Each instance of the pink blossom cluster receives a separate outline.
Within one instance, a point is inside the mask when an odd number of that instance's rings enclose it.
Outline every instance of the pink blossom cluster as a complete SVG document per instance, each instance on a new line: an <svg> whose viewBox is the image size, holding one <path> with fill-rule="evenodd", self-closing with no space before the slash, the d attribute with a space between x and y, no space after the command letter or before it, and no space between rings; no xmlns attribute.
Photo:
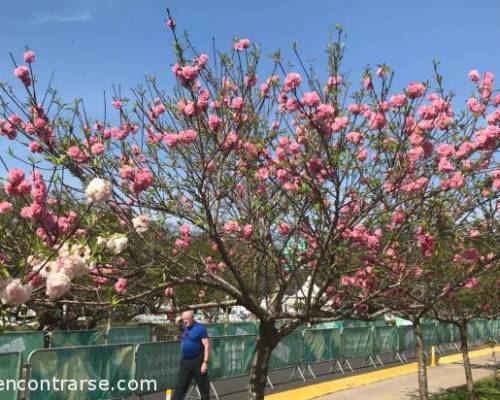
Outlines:
<svg viewBox="0 0 500 400"><path fill-rule="evenodd" d="M129 165L125 164L121 166L119 173L121 178L129 182L128 186L130 191L135 194L138 194L149 188L153 183L154 177L150 170L145 168L140 168L132 167Z"/></svg>
<svg viewBox="0 0 500 400"><path fill-rule="evenodd" d="M253 232L253 225L251 224L246 224L242 226L241 226L238 221L232 220L228 220L224 225L224 233L227 235L236 235L241 237L245 239L249 239L252 236Z"/></svg>
<svg viewBox="0 0 500 400"><path fill-rule="evenodd" d="M268 77L265 82L260 85L259 89L259 93L261 97L265 97L268 95L270 87L273 85L276 85L279 81L279 76L277 75L273 75L269 77Z"/></svg>
<svg viewBox="0 0 500 400"><path fill-rule="evenodd" d="M411 179L405 182L401 187L402 190L407 193L413 193L418 192L424 189L426 186L428 182L428 178L426 177L419 177L421 178Z"/></svg>
<svg viewBox="0 0 500 400"><path fill-rule="evenodd" d="M9 171L6 183L4 187L6 194L19 197L24 195L30 192L31 186L29 182L25 180L24 172L20 169L15 168Z"/></svg>
<svg viewBox="0 0 500 400"><path fill-rule="evenodd" d="M30 50L26 50L23 55L24 62L30 64L34 62L36 57L34 52Z"/></svg>
<svg viewBox="0 0 500 400"><path fill-rule="evenodd" d="M291 230L289 224L288 224L285 222L280 222L278 225L277 229L278 233L282 236L287 236L290 232Z"/></svg>
<svg viewBox="0 0 500 400"><path fill-rule="evenodd" d="M105 140L112 138L116 140L123 140L129 136L129 133L133 135L138 132L139 127L136 125L127 122L123 122L119 127L113 127L109 129L104 129L101 137Z"/></svg>
<svg viewBox="0 0 500 400"><path fill-rule="evenodd" d="M291 72L286 75L284 82L283 92L288 92L295 89L299 87L302 81L302 79L299 73L293 72Z"/></svg>
<svg viewBox="0 0 500 400"><path fill-rule="evenodd" d="M196 113L196 107L194 102L190 100L186 101L187 100L181 100L177 103L177 107L180 113L186 117L191 117L195 115Z"/></svg>
<svg viewBox="0 0 500 400"><path fill-rule="evenodd" d="M493 179L493 183L492 184L494 189L499 190L500 190L500 169L499 171L498 169L491 172L491 175Z"/></svg>
<svg viewBox="0 0 500 400"><path fill-rule="evenodd" d="M208 117L208 125L211 131L212 131L215 133L216 133L221 129L222 123L221 119L216 115L212 114L211 113Z"/></svg>
<svg viewBox="0 0 500 400"><path fill-rule="evenodd" d="M40 171L33 171L30 183L24 179L24 172L19 169L14 169L9 171L7 182L5 186L6 193L12 196L26 196L29 192L31 195L31 202L29 205L22 207L19 214L23 218L32 220L38 223L38 227L36 233L47 245L51 245L56 236L68 233L73 226L77 218L77 214L71 210L67 214L57 215L49 209L50 205L55 203L53 199L47 199L47 191L45 182ZM0 204L0 214L10 212L14 209L11 202L4 202Z"/></svg>
<svg viewBox="0 0 500 400"><path fill-rule="evenodd" d="M22 83L26 86L30 86L32 82L30 71L26 66L20 66L16 68L15 67L14 74L17 78L21 80Z"/></svg>
<svg viewBox="0 0 500 400"><path fill-rule="evenodd" d="M148 117L151 122L155 122L166 110L165 106L160 98L156 98L154 101L153 105L151 106L147 112Z"/></svg>
<svg viewBox="0 0 500 400"><path fill-rule="evenodd" d="M180 237L174 241L174 256L178 250L185 250L188 248L191 241L190 233L190 229L189 225L185 224L183 224L179 227Z"/></svg>
<svg viewBox="0 0 500 400"><path fill-rule="evenodd" d="M240 52L245 50L246 49L250 46L250 40L247 38L237 40L234 44L233 47L235 50Z"/></svg>
<svg viewBox="0 0 500 400"><path fill-rule="evenodd" d="M13 204L12 203L7 201L2 201L4 202L0 202L0 215L2 214L6 214L12 212L13 208Z"/></svg>
<svg viewBox="0 0 500 400"><path fill-rule="evenodd" d="M129 188L132 193L137 194L145 190L151 186L153 182L153 175L150 170L144 169L140 169L134 177L134 180L130 183Z"/></svg>
<svg viewBox="0 0 500 400"><path fill-rule="evenodd" d="M424 95L426 88L422 83L416 82L412 82L407 86L406 91L407 97L411 99L415 99Z"/></svg>
<svg viewBox="0 0 500 400"><path fill-rule="evenodd" d="M99 286L103 286L109 284L109 280L108 276L114 274L117 270L110 264L105 264L103 265L98 265L90 268L90 275L95 285Z"/></svg>
<svg viewBox="0 0 500 400"><path fill-rule="evenodd" d="M164 295L169 298L173 297L175 292L174 293L174 288L170 286L167 286L164 291Z"/></svg>
<svg viewBox="0 0 500 400"><path fill-rule="evenodd" d="M132 221L134 228L137 232L142 233L146 232L149 228L150 224L150 219L148 215L142 214L132 219Z"/></svg>
<svg viewBox="0 0 500 400"><path fill-rule="evenodd" d="M83 163L89 161L90 157L86 149L83 149L78 146L74 145L68 148L67 153L68 156L75 161L79 163Z"/></svg>
<svg viewBox="0 0 500 400"><path fill-rule="evenodd" d="M222 262L218 262L218 263L211 258L213 257L209 256L204 258L204 263L207 273L212 274L216 274L219 270L224 269L226 265Z"/></svg>
<svg viewBox="0 0 500 400"><path fill-rule="evenodd" d="M435 241L431 234L425 232L422 227L418 227L416 237L418 246L421 252L424 257L431 257L433 254L435 246Z"/></svg>
<svg viewBox="0 0 500 400"><path fill-rule="evenodd" d="M30 285L26 285L22 283L20 279L9 279L5 281L0 280L0 298L3 303L14 306L18 306L23 304L27 302L31 297L32 293L32 289Z"/></svg>
<svg viewBox="0 0 500 400"><path fill-rule="evenodd" d="M373 267L365 267L357 270L353 276L348 276L346 275L341 277L341 285L346 286L353 286L358 288L365 292L367 292L375 286L376 282L376 277L374 273Z"/></svg>
<svg viewBox="0 0 500 400"><path fill-rule="evenodd" d="M9 117L9 122L19 130L22 130L27 135L32 137L33 141L30 145L30 149L35 152L41 151L41 144L36 141L37 139L42 143L49 144L53 144L53 130L51 125L42 105L28 107L29 115L29 122L23 122L21 118L14 114Z"/></svg>
<svg viewBox="0 0 500 400"><path fill-rule="evenodd" d="M340 75L336 75L334 76L330 76L328 77L326 86L327 90L331 89L331 88L340 86L343 82L343 77Z"/></svg>
<svg viewBox="0 0 500 400"><path fill-rule="evenodd" d="M76 278L90 273L89 263L91 259L89 247L79 244L70 244L67 242L59 248L56 259L51 261L47 261L43 258L32 256L28 257L28 262L32 269L29 284L33 287L38 287L45 282L46 295L51 298L60 298L71 289L71 281Z"/></svg>
<svg viewBox="0 0 500 400"><path fill-rule="evenodd" d="M175 21L171 18L168 18L166 22L167 27L168 27L172 29L174 29L176 25Z"/></svg>
<svg viewBox="0 0 500 400"><path fill-rule="evenodd" d="M453 261L459 263L471 264L476 262L481 259L480 258L480 254L479 252L476 248L472 247L464 250L460 253L454 256Z"/></svg>
<svg viewBox="0 0 500 400"><path fill-rule="evenodd" d="M464 283L463 287L467 289L471 289L475 287L476 286L478 282L476 277L471 277Z"/></svg>
<svg viewBox="0 0 500 400"><path fill-rule="evenodd" d="M345 228L342 233L343 238L347 239L360 246L365 247L370 250L377 250L380 244L380 240L382 236L382 230L379 228L375 229L372 234L363 224L359 223L352 228Z"/></svg>
<svg viewBox="0 0 500 400"><path fill-rule="evenodd" d="M483 78L479 84L479 88L481 97L483 101L488 102L491 98L493 90L493 83L494 77L493 73L489 72L485 72L483 76Z"/></svg>
<svg viewBox="0 0 500 400"><path fill-rule="evenodd" d="M113 287L117 293L123 294L127 292L128 279L126 278L120 277L115 283Z"/></svg>
<svg viewBox="0 0 500 400"><path fill-rule="evenodd" d="M197 141L198 135L196 131L192 129L186 129L188 130L183 130L176 133L165 133L163 136L163 142L169 147L175 147L179 145L188 145Z"/></svg>
<svg viewBox="0 0 500 400"><path fill-rule="evenodd" d="M172 71L182 85L188 86L192 86L197 78L200 72L205 66L208 61L208 57L206 54L202 54L194 60L193 65L187 65L181 66L178 62L172 66Z"/></svg>
<svg viewBox="0 0 500 400"><path fill-rule="evenodd" d="M12 116L7 120L5 120L0 118L0 136L6 136L7 138L12 140L16 138L17 136L16 126L22 121L18 122L18 117L16 116ZM13 120L18 123L14 123L12 122Z"/></svg>

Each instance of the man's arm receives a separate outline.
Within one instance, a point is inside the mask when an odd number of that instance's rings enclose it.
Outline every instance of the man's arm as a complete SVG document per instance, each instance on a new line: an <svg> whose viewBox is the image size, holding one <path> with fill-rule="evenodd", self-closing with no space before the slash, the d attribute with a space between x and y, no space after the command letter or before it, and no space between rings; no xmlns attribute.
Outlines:
<svg viewBox="0 0 500 400"><path fill-rule="evenodd" d="M208 338L202 338L201 341L204 348L204 354L203 363L201 368L201 372L205 374L208 369L208 364L210 352L210 342Z"/></svg>
<svg viewBox="0 0 500 400"><path fill-rule="evenodd" d="M208 338L205 338L201 340L204 347L204 361L208 363L210 352L210 342Z"/></svg>

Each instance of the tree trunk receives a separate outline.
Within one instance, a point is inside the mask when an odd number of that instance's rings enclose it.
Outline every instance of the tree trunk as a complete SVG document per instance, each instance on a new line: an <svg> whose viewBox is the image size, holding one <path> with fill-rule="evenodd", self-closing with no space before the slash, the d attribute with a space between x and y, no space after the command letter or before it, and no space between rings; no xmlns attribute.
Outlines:
<svg viewBox="0 0 500 400"><path fill-rule="evenodd" d="M467 335L467 320L462 320L459 325L459 329L461 342L461 350L463 359L467 390L468 392L468 400L478 400L475 392L474 385L471 368L468 348Z"/></svg>
<svg viewBox="0 0 500 400"><path fill-rule="evenodd" d="M427 373L427 369L424 351L424 344L420 322L417 320L413 320L416 343L417 354L418 364L418 382L419 394L420 400L428 400L428 390Z"/></svg>
<svg viewBox="0 0 500 400"><path fill-rule="evenodd" d="M274 326L274 322L265 322L261 321L259 328L259 336L257 340L256 348L251 367L249 386L249 399L254 400L264 400L265 391L267 382L267 375L271 353L277 342L277 332Z"/></svg>

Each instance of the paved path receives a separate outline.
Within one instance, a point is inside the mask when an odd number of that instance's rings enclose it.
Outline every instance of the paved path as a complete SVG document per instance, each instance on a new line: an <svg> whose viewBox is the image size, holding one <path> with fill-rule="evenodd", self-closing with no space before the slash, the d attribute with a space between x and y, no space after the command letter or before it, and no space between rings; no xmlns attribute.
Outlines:
<svg viewBox="0 0 500 400"><path fill-rule="evenodd" d="M418 394L417 377L415 373L403 375L345 390L319 397L315 397L316 400L393 400L416 399ZM455 361L450 364L440 365L437 367L428 369L429 383L429 392L434 393L444 389L464 385L465 381L463 366L461 361ZM491 355L471 359L474 380L491 376L494 366Z"/></svg>
<svg viewBox="0 0 500 400"><path fill-rule="evenodd" d="M313 366L318 376L317 380L308 379L306 385L300 380L286 382L291 370L278 370L271 373L272 381L277 385L275 390L267 389L266 400L398 400L417 399L410 396L417 392L417 366L415 362L376 370L367 368L367 372L361 372L356 360L351 360L356 373L343 376L339 374L332 380L332 374L326 374L329 364ZM460 353L441 357L441 365L435 368L429 368L430 384L431 390L461 385L465 382ZM222 400L240 400L247 399L245 388L248 382L248 376L244 377L214 382ZM488 375L492 367L491 352L488 348L471 351L472 362L474 366L473 373L476 379ZM141 400L165 400L165 393L157 393L144 396ZM500 346L496 346L497 356L500 361ZM132 397L133 400L137 400L137 397Z"/></svg>

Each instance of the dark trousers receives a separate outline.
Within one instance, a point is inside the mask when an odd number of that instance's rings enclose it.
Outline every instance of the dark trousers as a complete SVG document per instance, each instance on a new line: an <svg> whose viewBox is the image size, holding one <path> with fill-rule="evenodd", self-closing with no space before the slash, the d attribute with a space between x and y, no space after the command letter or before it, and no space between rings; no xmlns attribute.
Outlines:
<svg viewBox="0 0 500 400"><path fill-rule="evenodd" d="M172 400L183 400L186 393L193 379L193 377L198 387L201 395L201 400L209 400L210 390L210 385L208 376L208 372L204 374L201 373L201 367L203 362L204 354L200 354L200 355L190 359L181 359L180 364L177 381Z"/></svg>

